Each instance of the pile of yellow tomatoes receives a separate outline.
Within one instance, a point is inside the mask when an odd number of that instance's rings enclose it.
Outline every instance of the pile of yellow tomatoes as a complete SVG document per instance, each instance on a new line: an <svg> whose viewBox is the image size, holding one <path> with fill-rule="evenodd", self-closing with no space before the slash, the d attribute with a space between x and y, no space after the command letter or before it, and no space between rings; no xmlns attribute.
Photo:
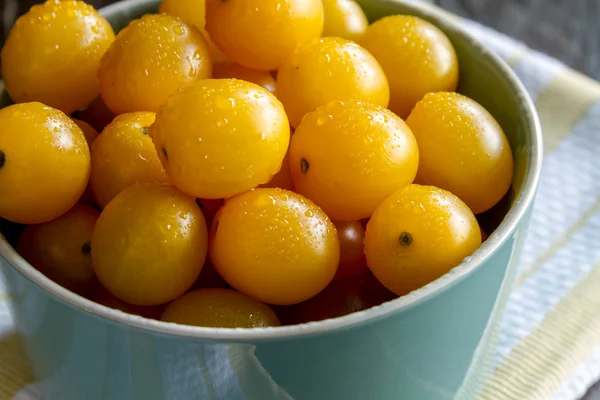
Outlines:
<svg viewBox="0 0 600 400"><path fill-rule="evenodd" d="M108 306L145 317L198 326L247 328L299 323L335 317L374 306L422 287L455 267L483 243L476 216L494 207L509 190L514 170L510 146L496 119L475 101L456 92L460 68L453 45L441 30L421 18L404 15L386 17L370 24L358 4L350 0L164 0L158 13L141 16L115 35L110 24L93 7L79 0L51 0L31 8L14 26L0 55L5 88L15 104L0 110L0 218L26 226L16 246L21 255L46 276L70 290Z"/></svg>

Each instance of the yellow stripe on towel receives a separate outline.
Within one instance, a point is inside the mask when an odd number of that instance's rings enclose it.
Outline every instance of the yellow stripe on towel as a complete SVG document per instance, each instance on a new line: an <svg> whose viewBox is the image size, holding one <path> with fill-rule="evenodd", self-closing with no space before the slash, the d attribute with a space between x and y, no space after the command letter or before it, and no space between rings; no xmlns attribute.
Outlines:
<svg viewBox="0 0 600 400"><path fill-rule="evenodd" d="M546 262L570 240L572 236L580 230L596 213L600 211L600 198L599 197L590 207L586 209L580 217L557 239L534 261L525 267L522 273L518 276L512 291L516 290L531 276Z"/></svg>
<svg viewBox="0 0 600 400"><path fill-rule="evenodd" d="M481 400L540 400L549 398L572 373L600 342L600 283L600 264L597 264L588 275L562 299L554 309L550 311L535 329L515 346L509 355L502 361L486 384L480 396Z"/></svg>
<svg viewBox="0 0 600 400"><path fill-rule="evenodd" d="M531 50L527 47L523 45L524 46L516 47L514 50L513 54L510 55L505 58L506 63L510 66L513 67L521 60L530 54L531 54Z"/></svg>
<svg viewBox="0 0 600 400"><path fill-rule="evenodd" d="M21 340L17 334L11 334L0 339L0 400L10 400L21 390L33 381L33 378Z"/></svg>
<svg viewBox="0 0 600 400"><path fill-rule="evenodd" d="M546 154L552 152L562 140L569 136L573 128L581 119L587 110L600 96L600 83L570 69L563 69L542 90L536 98L535 103L541 122L544 139L544 149Z"/></svg>

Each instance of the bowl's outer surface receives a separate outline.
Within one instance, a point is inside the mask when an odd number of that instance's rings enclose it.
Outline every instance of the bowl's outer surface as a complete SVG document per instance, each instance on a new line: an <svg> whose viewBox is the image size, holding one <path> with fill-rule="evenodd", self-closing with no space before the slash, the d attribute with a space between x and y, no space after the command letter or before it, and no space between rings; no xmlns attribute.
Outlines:
<svg viewBox="0 0 600 400"><path fill-rule="evenodd" d="M76 308L32 282L29 266L19 261L0 235L0 267L7 279L18 331L22 335L34 372L46 399L72 400L137 399L230 399L269 400L273 399L324 400L473 399L492 366L499 324L513 278L531 209L531 195L518 220L501 240L492 236L487 242L497 242L493 251L477 266L417 301L396 307L403 299L391 303L390 311L376 315L371 309L358 317L359 322L333 329L316 329L327 324L299 327L290 335L267 334L237 339L234 333L219 340L164 333L165 329L145 329L151 322L131 317L128 325L94 315L94 307L82 299ZM534 183L527 190L535 190L540 163L539 146L539 125L532 106L522 88L496 59L470 40L443 17L414 5L393 2L362 0L371 19L398 13L419 15L432 21L446 31L456 48L461 64L461 92L479 101L496 117L509 137L516 159L516 175L513 187L514 198L519 199L526 180ZM156 10L157 0L130 0L107 8L103 11L118 30L131 19ZM2 105L7 105L7 96L2 94Z"/></svg>

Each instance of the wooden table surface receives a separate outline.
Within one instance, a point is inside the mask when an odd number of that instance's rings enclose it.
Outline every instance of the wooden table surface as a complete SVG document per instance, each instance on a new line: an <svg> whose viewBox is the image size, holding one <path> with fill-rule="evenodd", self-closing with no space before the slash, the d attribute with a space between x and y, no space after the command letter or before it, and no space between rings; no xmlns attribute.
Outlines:
<svg viewBox="0 0 600 400"><path fill-rule="evenodd" d="M600 0L428 0L447 10L479 22L523 41L531 48L547 53L579 71L600 80ZM15 16L27 10L33 4L42 0L0 0L1 7L0 32L0 43L2 42ZM582 400L600 400L600 382L589 390ZM97 7L114 2L111 0L89 0L87 1Z"/></svg>

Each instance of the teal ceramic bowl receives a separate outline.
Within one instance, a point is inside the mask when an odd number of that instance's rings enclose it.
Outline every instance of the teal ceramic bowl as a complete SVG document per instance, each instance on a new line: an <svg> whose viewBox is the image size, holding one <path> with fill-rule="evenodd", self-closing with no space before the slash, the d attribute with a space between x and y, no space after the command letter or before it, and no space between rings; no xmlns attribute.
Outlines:
<svg viewBox="0 0 600 400"><path fill-rule="evenodd" d="M521 84L506 64L466 33L451 19L423 5L393 1L362 0L363 5L371 20L397 13L417 15L432 22L444 30L455 46L461 65L460 91L484 105L499 120L514 150L516 173L511 192L497 208L483 218L483 223L497 229L478 251L445 276L408 295L374 308L336 319L295 326L247 330L201 328L173 325L129 315L101 306L76 295L51 282L22 259L10 245L15 235L14 227L5 227L0 242L0 267L7 280L18 331L22 336L37 381L45 399L70 400L141 399L322 400L474 399L481 388L492 366L499 323L515 273L515 268L527 226L540 173L542 153L541 132L535 109ZM157 10L158 0L127 0L101 10L118 31L132 19ZM4 93L2 106L8 103Z"/></svg>

